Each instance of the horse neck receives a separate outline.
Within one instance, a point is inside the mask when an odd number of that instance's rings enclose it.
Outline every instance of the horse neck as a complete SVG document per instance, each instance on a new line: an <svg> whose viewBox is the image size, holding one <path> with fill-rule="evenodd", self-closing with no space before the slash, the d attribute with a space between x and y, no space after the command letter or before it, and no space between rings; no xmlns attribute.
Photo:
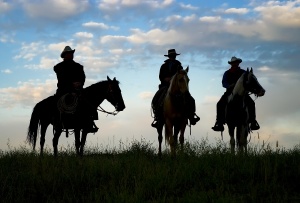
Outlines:
<svg viewBox="0 0 300 203"><path fill-rule="evenodd" d="M85 93L86 96L88 101L92 103L96 106L99 106L104 100L106 96L108 87L108 82L106 81L103 81L96 83L90 86L85 89L86 92Z"/></svg>
<svg viewBox="0 0 300 203"><path fill-rule="evenodd" d="M235 95L244 96L246 94L246 90L244 86L244 82L245 72L238 80L235 85L232 93L234 97Z"/></svg>
<svg viewBox="0 0 300 203"><path fill-rule="evenodd" d="M173 95L179 93L184 93L180 91L180 88L178 84L177 74L175 74L172 78L170 82L170 83L167 93L171 95ZM187 92L188 90L188 85L187 87Z"/></svg>

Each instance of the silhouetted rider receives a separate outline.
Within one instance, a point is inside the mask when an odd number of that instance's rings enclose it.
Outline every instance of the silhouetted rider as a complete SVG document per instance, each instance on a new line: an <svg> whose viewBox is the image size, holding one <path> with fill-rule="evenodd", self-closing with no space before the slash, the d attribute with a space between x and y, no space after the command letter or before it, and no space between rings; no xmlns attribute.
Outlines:
<svg viewBox="0 0 300 203"><path fill-rule="evenodd" d="M161 65L161 66L159 74L159 78L161 82L160 86L159 84L159 89L154 96L153 100L152 101L152 105L155 116L154 120L151 125L152 127L157 128L162 120L162 115L163 111L162 106L162 102L165 95L166 91L169 86L171 78L176 74L178 70L182 70L183 68L180 61L176 60L176 56L181 54L176 53L176 49L171 49L169 50L168 51L168 55L163 55L169 58ZM195 113L196 109L194 97L193 99L189 92L187 96L188 100L188 110L187 115L191 125L195 125L200 119Z"/></svg>

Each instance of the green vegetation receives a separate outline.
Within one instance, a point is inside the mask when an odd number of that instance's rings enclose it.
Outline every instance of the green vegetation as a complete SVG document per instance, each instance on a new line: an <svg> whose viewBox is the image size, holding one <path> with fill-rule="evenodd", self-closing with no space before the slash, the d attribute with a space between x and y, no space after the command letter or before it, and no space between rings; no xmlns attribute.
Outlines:
<svg viewBox="0 0 300 203"><path fill-rule="evenodd" d="M224 145L210 146L206 139L199 142L185 144L184 150L178 152L176 157L172 157L165 151L161 157L157 156L156 144L150 144L143 141L139 142L135 141L120 150L109 150L87 149L84 157L77 157L72 148L60 153L55 159L49 151L42 158L36 153L29 151L24 148L7 152L0 152L0 202L142 202L296 202L300 201L300 147L296 146L290 150L277 149L273 150L269 148L259 150L255 147L250 147L247 155L240 154L232 155Z"/></svg>

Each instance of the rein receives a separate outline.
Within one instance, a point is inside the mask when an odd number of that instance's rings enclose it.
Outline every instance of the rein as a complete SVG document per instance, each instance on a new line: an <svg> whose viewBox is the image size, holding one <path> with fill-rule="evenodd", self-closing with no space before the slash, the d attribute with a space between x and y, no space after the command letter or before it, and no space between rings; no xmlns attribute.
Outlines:
<svg viewBox="0 0 300 203"><path fill-rule="evenodd" d="M106 111L106 110L99 105L98 107L97 105L97 111L98 111L109 114L114 115L114 116L118 114L118 111L114 110L116 111L110 112ZM107 93L112 93L112 90L109 85L108 88ZM87 103L88 104L92 107L95 107L85 98L84 98Z"/></svg>
<svg viewBox="0 0 300 203"><path fill-rule="evenodd" d="M99 105L97 108L97 112L98 111L109 114L114 115L114 116L118 114L118 111L109 112L105 110Z"/></svg>

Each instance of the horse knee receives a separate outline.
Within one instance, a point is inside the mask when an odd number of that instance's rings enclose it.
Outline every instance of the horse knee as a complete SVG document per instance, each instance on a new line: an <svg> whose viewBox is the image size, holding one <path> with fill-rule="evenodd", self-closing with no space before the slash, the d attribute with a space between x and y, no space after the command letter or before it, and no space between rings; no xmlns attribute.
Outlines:
<svg viewBox="0 0 300 203"><path fill-rule="evenodd" d="M162 143L163 139L163 136L161 135L159 135L158 138L159 143Z"/></svg>
<svg viewBox="0 0 300 203"><path fill-rule="evenodd" d="M179 137L180 144L183 144L184 142L184 137L182 136Z"/></svg>
<svg viewBox="0 0 300 203"><path fill-rule="evenodd" d="M231 146L235 146L235 139L232 137L231 136L230 143Z"/></svg>

